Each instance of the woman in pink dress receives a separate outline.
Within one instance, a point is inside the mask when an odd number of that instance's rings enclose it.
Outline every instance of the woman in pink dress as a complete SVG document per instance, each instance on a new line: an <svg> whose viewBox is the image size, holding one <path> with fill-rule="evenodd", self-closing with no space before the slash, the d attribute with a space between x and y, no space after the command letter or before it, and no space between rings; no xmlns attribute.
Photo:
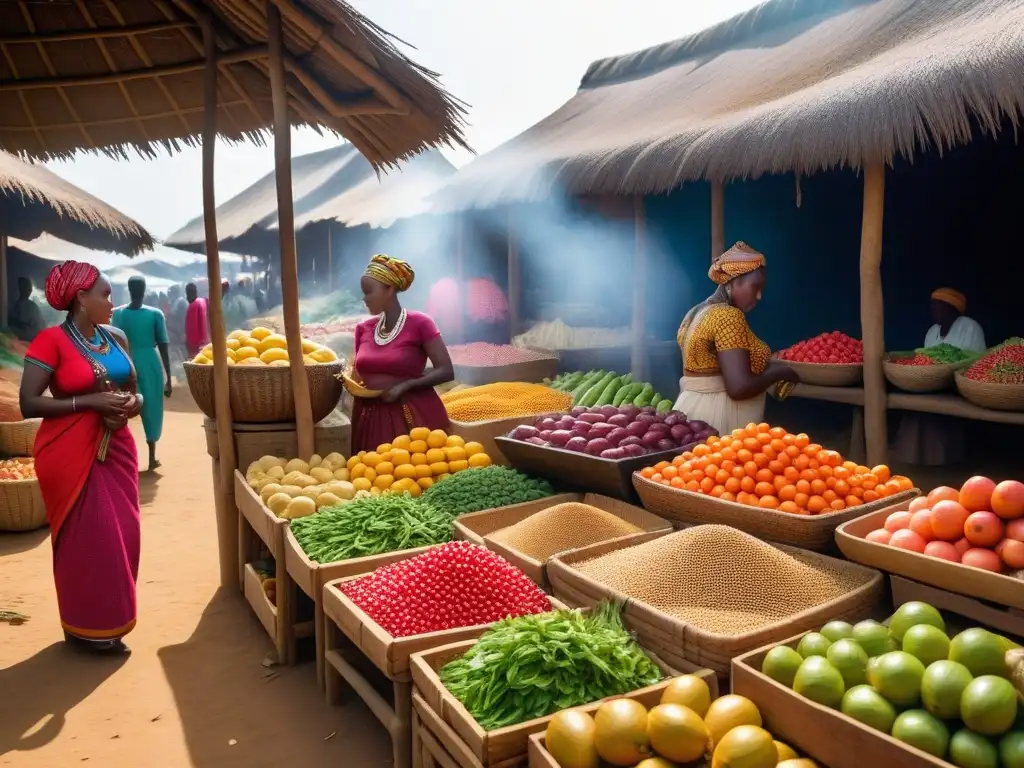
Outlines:
<svg viewBox="0 0 1024 768"><path fill-rule="evenodd" d="M412 285L415 273L408 263L379 253L372 258L361 281L364 301L372 317L357 326L354 336L356 375L368 389L384 391L380 398L356 398L353 410L352 452L370 451L415 427L447 429L449 422L446 410L434 387L454 379L453 366L446 346L433 320L426 314L402 308L398 295ZM426 372L428 358L433 370Z"/></svg>

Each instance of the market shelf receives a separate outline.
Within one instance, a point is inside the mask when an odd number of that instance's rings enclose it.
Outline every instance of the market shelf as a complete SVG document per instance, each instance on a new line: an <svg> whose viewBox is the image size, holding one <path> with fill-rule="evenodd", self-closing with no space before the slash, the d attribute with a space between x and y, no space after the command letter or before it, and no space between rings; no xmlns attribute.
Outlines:
<svg viewBox="0 0 1024 768"><path fill-rule="evenodd" d="M864 403L864 387L834 387L806 384L799 384L792 391L788 397L795 397L848 404L863 407Z"/></svg>
<svg viewBox="0 0 1024 768"><path fill-rule="evenodd" d="M916 394L900 392L889 392L887 399L888 409L940 414L973 420L1016 425L1024 425L1024 413L1020 412L992 410L978 406L955 394Z"/></svg>

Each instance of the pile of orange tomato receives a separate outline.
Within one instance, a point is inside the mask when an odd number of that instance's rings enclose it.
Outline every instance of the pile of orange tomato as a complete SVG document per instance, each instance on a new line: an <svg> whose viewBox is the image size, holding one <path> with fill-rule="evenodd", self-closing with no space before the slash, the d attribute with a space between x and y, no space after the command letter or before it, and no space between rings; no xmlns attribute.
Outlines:
<svg viewBox="0 0 1024 768"><path fill-rule="evenodd" d="M725 436L712 437L668 462L662 462L641 470L640 475L649 480L675 489L699 493L748 506L777 510L794 514L813 515L842 510L875 501L914 488L912 481L904 476L891 474L887 466L881 465L871 468L844 460L840 453L823 448L804 433L792 434L780 427L752 423Z"/></svg>

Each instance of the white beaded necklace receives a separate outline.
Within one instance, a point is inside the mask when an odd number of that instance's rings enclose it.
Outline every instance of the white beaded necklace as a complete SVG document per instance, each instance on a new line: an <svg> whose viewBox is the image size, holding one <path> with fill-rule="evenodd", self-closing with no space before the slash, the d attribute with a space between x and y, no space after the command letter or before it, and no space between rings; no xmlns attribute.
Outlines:
<svg viewBox="0 0 1024 768"><path fill-rule="evenodd" d="M393 328L390 332L386 333L384 329L385 324L386 314L382 312L374 329L374 341L379 346L385 346L395 339L401 333L407 318L407 313L404 307L401 311Z"/></svg>

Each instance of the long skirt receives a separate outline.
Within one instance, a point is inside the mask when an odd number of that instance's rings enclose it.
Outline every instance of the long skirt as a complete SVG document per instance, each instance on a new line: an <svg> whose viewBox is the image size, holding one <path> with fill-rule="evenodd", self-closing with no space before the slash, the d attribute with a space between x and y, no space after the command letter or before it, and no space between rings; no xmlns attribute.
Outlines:
<svg viewBox="0 0 1024 768"><path fill-rule="evenodd" d="M765 394L745 400L737 401L730 398L725 389L724 379L720 376L684 376L680 381L681 394L675 403L674 409L685 413L688 419L706 421L722 435L727 434L752 422L759 423L763 419L765 404Z"/></svg>
<svg viewBox="0 0 1024 768"><path fill-rule="evenodd" d="M422 388L407 393L400 402L386 403L378 399L366 398L354 398L352 420L352 452L372 451L379 445L390 442L396 437L407 433L414 427L448 430L449 419L443 403L434 388Z"/></svg>
<svg viewBox="0 0 1024 768"><path fill-rule="evenodd" d="M165 378L161 360L155 347L132 350L132 358L137 374L138 388L144 399L141 416L147 442L155 442L160 439L162 432L164 409L164 391Z"/></svg>
<svg viewBox="0 0 1024 768"><path fill-rule="evenodd" d="M65 632L86 640L109 640L122 637L134 628L136 621L136 588L140 551L140 519L137 452L133 437L126 427L112 434L104 461L95 462L80 496L63 523L53 547L53 569L61 621Z"/></svg>

